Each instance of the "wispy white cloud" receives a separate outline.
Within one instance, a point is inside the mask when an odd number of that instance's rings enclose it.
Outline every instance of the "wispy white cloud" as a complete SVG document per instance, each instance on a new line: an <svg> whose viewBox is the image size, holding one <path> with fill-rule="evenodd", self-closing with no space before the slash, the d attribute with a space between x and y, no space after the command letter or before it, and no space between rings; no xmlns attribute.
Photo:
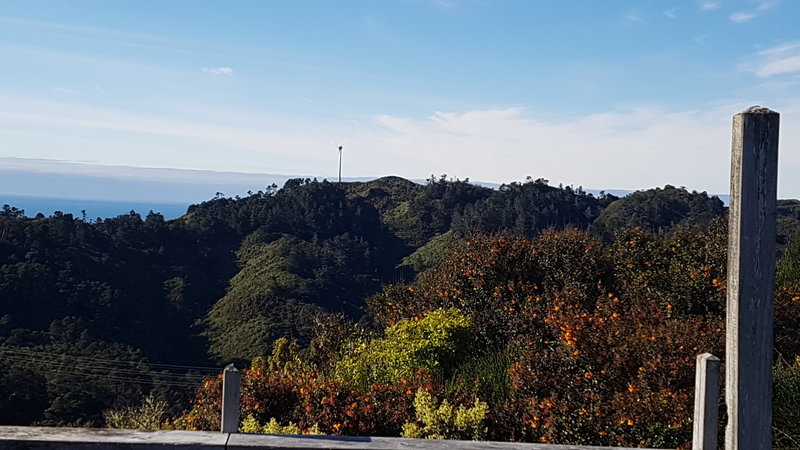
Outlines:
<svg viewBox="0 0 800 450"><path fill-rule="evenodd" d="M53 86L51 89L56 92L60 94L67 95L79 95L80 93L79 91L65 86Z"/></svg>
<svg viewBox="0 0 800 450"><path fill-rule="evenodd" d="M758 17L765 12L778 6L778 0L757 0L757 5L755 9L734 12L728 16L730 20L737 23L743 23L748 22Z"/></svg>
<svg viewBox="0 0 800 450"><path fill-rule="evenodd" d="M716 9L721 5L722 1L720 0L700 0L699 5L702 10L712 10Z"/></svg>
<svg viewBox="0 0 800 450"><path fill-rule="evenodd" d="M800 52L800 41L796 42L785 43L760 51L759 55L765 56L769 56L780 55L793 52Z"/></svg>
<svg viewBox="0 0 800 450"><path fill-rule="evenodd" d="M717 191L724 190L727 182L727 167L719 162L727 159L728 113L718 117L706 112L671 113L655 109L641 108L628 111L593 114L566 120L551 120L545 117L535 117L524 107L456 112L438 112L425 119L414 119L382 115L374 120L387 130L380 141L385 152L414 160L417 167L429 167L428 172L493 181L523 180L526 176L544 177L557 182L578 183L591 187L614 188L632 188L670 183ZM688 167L682 162L691 159L697 163ZM720 167L711 172L708 167Z"/></svg>
<svg viewBox="0 0 800 450"><path fill-rule="evenodd" d="M231 50L227 48L211 52L219 46L214 42L203 42L199 44L193 41L181 40L156 35L132 32L115 29L65 23L24 19L0 15L0 25L5 29L13 30L19 28L29 31L33 30L47 36L55 42L66 38L71 39L78 37L83 40L91 41L105 45L116 45L127 49L133 47L159 52L164 51L195 54L199 52L221 56Z"/></svg>
<svg viewBox="0 0 800 450"><path fill-rule="evenodd" d="M761 11L765 11L777 7L780 1L781 0L757 0L758 4L757 10Z"/></svg>
<svg viewBox="0 0 800 450"><path fill-rule="evenodd" d="M761 78L771 77L777 75L785 75L789 74L800 73L800 41L795 42L786 43L763 50L758 53L753 61L743 65L743 69L754 73Z"/></svg>
<svg viewBox="0 0 800 450"><path fill-rule="evenodd" d="M800 72L800 55L790 56L767 64L757 71L757 76L764 77L780 74L795 73Z"/></svg>
<svg viewBox="0 0 800 450"><path fill-rule="evenodd" d="M622 15L622 19L627 23L631 25L640 25L648 23L643 16L637 12L628 12Z"/></svg>
<svg viewBox="0 0 800 450"><path fill-rule="evenodd" d="M741 23L747 22L759 16L753 12L747 12L739 11L741 12L736 12L729 15L729 19L734 22Z"/></svg>
<svg viewBox="0 0 800 450"><path fill-rule="evenodd" d="M0 135L4 135L7 129L36 130L35 136L19 138L12 146L15 150L5 155L14 157L63 158L68 155L70 160L94 160L103 164L157 167L178 167L202 169L243 171L262 170L271 171L270 161L282 160L282 171L308 173L312 170L299 170L305 167L313 168L319 158L318 150L324 142L314 131L292 122L286 117L250 117L250 121L226 119L227 113L219 112L216 117L199 120L194 117L168 117L139 112L17 97L0 97Z"/></svg>
<svg viewBox="0 0 800 450"><path fill-rule="evenodd" d="M483 0L426 0L428 4L440 10L449 11L456 11L464 9L466 7L481 6L485 6L486 2Z"/></svg>
<svg viewBox="0 0 800 450"><path fill-rule="evenodd" d="M375 115L375 122L380 126L395 133L402 134L412 134L418 131L416 126L410 119L396 117L384 114Z"/></svg>
<svg viewBox="0 0 800 450"><path fill-rule="evenodd" d="M229 67L217 67L215 68L202 68L203 72L219 75L229 76L233 75L234 71L234 69Z"/></svg>
<svg viewBox="0 0 800 450"><path fill-rule="evenodd" d="M671 8L673 9L670 9L663 11L664 16L668 17L666 18L674 19L677 17L676 12L677 9L675 8Z"/></svg>
<svg viewBox="0 0 800 450"><path fill-rule="evenodd" d="M428 168L427 172L497 182L543 177L556 183L577 184L593 188L620 188L637 189L667 184L680 185L716 193L724 193L728 190L730 139L730 116L750 105L726 104L688 111L669 111L655 107L642 107L557 119L522 107L458 112L438 112L426 118L415 119L406 117L382 116L375 121L386 129L378 141L385 160L396 161L396 171L408 173L411 167ZM782 129L787 130L782 138L786 143L800 137L792 124L800 124L800 112L782 108ZM783 155L781 169L784 174L800 169L800 156ZM784 187L781 191L800 192L800 186ZM403 124L401 128L386 124Z"/></svg>
<svg viewBox="0 0 800 450"><path fill-rule="evenodd" d="M434 6L438 8L442 8L447 9L455 8L458 4L456 0L430 0L430 3Z"/></svg>

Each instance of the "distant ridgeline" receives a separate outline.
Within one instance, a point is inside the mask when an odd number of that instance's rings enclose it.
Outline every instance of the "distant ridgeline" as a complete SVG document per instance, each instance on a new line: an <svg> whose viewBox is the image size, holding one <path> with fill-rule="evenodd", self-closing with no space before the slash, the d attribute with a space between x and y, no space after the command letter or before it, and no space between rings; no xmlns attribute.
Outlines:
<svg viewBox="0 0 800 450"><path fill-rule="evenodd" d="M31 218L12 206L5 205L0 213L0 424L98 424L104 409L129 403L148 393L168 399L175 415L186 405L204 367L268 355L276 338L290 337L307 344L316 324L328 313L340 313L356 321L365 315L365 299L381 290L384 284L408 282L449 257L456 246L475 233L499 233L533 236L548 228L586 230L609 243L619 229L632 226L662 232L677 226L702 228L726 211L720 199L670 186L637 192L623 198L607 195L592 196L579 188L550 186L542 179L488 188L441 176L420 184L396 177L344 184L298 179L288 181L282 189L271 188L242 198L219 197L190 207L185 215L167 222L161 214L129 214L93 222L67 214ZM781 202L781 241L786 244L798 231L798 201ZM366 327L377 326L368 318L363 318Z"/></svg>
<svg viewBox="0 0 800 450"><path fill-rule="evenodd" d="M162 203L126 201L115 201L69 198L64 198L37 196L5 196L0 196L0 204L8 204L25 211L25 216L34 217L39 214L46 215L59 211L65 214L69 213L75 217L93 221L99 218L109 218L128 213L132 211L143 212L153 211L162 215L167 219L173 219L185 214L189 202L183 203Z"/></svg>

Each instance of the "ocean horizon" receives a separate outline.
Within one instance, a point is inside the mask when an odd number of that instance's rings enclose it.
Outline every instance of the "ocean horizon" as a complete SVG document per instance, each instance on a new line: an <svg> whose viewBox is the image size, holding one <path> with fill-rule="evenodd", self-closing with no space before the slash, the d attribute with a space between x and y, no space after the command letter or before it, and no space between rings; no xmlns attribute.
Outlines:
<svg viewBox="0 0 800 450"><path fill-rule="evenodd" d="M144 218L150 211L163 215L167 221L184 215L188 209L189 203L168 203L137 201L116 201L89 199L9 195L0 195L0 205L8 205L23 210L27 217L33 217L40 213L46 216L51 216L57 211L90 221L115 217L127 214L133 211L139 214Z"/></svg>

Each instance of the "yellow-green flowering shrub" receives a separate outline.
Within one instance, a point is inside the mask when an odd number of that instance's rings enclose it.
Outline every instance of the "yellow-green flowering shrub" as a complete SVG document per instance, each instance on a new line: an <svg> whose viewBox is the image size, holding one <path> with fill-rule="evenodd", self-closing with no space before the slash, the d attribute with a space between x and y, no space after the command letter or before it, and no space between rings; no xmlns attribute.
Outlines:
<svg viewBox="0 0 800 450"><path fill-rule="evenodd" d="M415 397L414 406L416 411L417 423L406 423L403 428L403 437L410 438L449 439L470 439L477 440L482 439L486 431L484 420L488 411L488 404L476 399L474 406L468 408L463 405L456 407L452 405L445 399L439 405L431 394L423 389L419 389Z"/></svg>
<svg viewBox="0 0 800 450"><path fill-rule="evenodd" d="M319 430L317 424L304 432L297 424L290 422L286 426L282 425L273 417L267 423L262 425L252 415L248 415L242 422L239 431L243 433L287 434L303 434L318 435L322 434Z"/></svg>
<svg viewBox="0 0 800 450"><path fill-rule="evenodd" d="M336 376L340 379L364 387L377 383L386 384L412 378L419 369L426 369L436 378L449 375L452 371L464 358L473 340L472 324L470 319L463 315L455 308L434 310L421 317L418 316L403 320L386 329L385 337L372 340L364 344L338 362L335 369Z"/></svg>
<svg viewBox="0 0 800 450"><path fill-rule="evenodd" d="M148 395L143 401L141 405L128 407L121 409L103 411L103 417L107 428L131 429L146 430L157 430L161 428L161 422L166 414L167 404L165 401L155 399L154 395Z"/></svg>

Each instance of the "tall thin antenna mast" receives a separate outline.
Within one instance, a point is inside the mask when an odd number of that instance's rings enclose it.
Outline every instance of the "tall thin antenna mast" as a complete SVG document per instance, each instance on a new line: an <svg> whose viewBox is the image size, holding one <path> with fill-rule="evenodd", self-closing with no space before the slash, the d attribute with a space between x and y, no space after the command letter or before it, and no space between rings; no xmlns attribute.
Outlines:
<svg viewBox="0 0 800 450"><path fill-rule="evenodd" d="M339 144L333 141L330 141L333 145L337 147L339 152L339 157L338 176L338 180L340 184L342 181L341 175L342 161L342 154L343 146L347 141L347 139L346 139Z"/></svg>

